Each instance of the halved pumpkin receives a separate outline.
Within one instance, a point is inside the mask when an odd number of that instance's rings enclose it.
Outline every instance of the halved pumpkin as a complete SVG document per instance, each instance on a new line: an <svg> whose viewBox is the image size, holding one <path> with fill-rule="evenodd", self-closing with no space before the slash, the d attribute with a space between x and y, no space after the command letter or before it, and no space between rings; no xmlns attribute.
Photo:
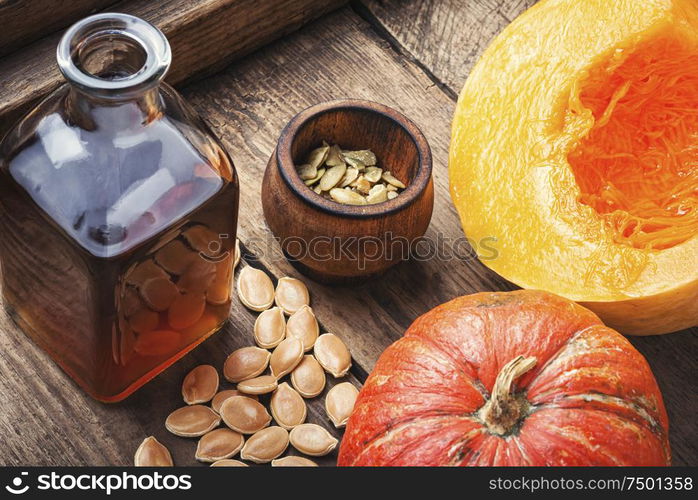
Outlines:
<svg viewBox="0 0 698 500"><path fill-rule="evenodd" d="M608 325L624 333L641 335L671 332L698 324L698 3L694 0L544 0L522 15L496 38L470 75L459 98L453 124L450 157L451 193L467 236L477 244L485 238L495 238L496 256L482 262L509 280L525 288L544 289L579 302L594 310Z"/></svg>

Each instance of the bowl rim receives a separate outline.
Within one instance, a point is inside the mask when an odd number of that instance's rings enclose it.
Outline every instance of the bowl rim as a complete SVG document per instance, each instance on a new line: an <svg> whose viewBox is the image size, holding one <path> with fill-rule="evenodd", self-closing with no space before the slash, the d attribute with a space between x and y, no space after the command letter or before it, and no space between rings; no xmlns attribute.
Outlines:
<svg viewBox="0 0 698 500"><path fill-rule="evenodd" d="M429 185L432 175L432 157L429 145L424 135L414 122L398 111L386 105L371 101L355 99L340 99L315 104L303 110L293 117L281 132L275 152L276 165L284 181L293 194L310 205L324 212L337 216L364 219L379 217L401 211L413 204ZM415 177L400 195L392 200L370 205L345 205L323 197L307 187L297 174L291 153L293 144L299 131L308 122L324 114L338 110L359 110L379 114L404 130L415 145L418 155L418 165Z"/></svg>

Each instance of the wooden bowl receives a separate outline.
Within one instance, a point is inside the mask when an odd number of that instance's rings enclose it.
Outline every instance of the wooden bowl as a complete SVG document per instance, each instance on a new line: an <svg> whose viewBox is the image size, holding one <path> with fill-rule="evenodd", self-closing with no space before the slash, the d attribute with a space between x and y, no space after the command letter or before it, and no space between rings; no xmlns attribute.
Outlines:
<svg viewBox="0 0 698 500"><path fill-rule="evenodd" d="M358 100L338 100L315 105L297 114L283 130L265 171L261 193L264 213L268 225L280 244L287 259L304 274L322 283L348 283L378 275L393 265L409 257L411 244L426 232L433 210L432 158L427 140L415 124L397 111L381 104ZM370 149L377 155L379 167L390 171L407 186L395 199L373 205L357 206L341 204L318 195L301 180L296 171L311 150L321 145L323 140L350 150Z"/></svg>

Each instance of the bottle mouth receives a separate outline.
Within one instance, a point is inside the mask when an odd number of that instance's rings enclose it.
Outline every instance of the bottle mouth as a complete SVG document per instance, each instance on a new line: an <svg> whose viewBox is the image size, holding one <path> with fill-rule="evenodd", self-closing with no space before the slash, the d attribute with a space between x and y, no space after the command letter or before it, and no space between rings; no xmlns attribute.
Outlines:
<svg viewBox="0 0 698 500"><path fill-rule="evenodd" d="M59 67L66 80L83 91L106 98L128 98L158 84L167 72L171 62L171 50L165 35L153 25L137 17L120 13L102 13L85 18L69 28L60 40L57 50L57 59Z"/></svg>

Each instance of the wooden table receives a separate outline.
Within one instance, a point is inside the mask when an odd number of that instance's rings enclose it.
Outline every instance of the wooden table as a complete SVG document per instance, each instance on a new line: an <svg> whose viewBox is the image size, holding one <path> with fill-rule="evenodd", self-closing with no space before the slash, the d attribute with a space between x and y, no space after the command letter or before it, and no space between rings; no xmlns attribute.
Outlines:
<svg viewBox="0 0 698 500"><path fill-rule="evenodd" d="M236 163L241 183L241 217L238 235L244 246L243 264L262 268L275 278L287 275L302 277L283 259L264 222L260 201L260 180L281 128L297 111L320 101L350 96L382 102L405 113L421 127L433 149L436 205L428 236L445 238L447 255L462 232L448 193L447 158L451 118L458 93L470 69L493 36L536 0L360 0L323 15L343 2L324 2L323 6L300 11L294 22L276 30L276 37L321 14L319 19L209 76L179 88L224 142ZM131 465L135 449L145 436L154 435L171 449L176 465L194 465L195 441L174 437L163 428L164 417L180 405L181 378L195 365L208 362L220 367L231 350L252 343L251 333L255 315L235 301L228 326L121 404L103 405L86 397L58 367L26 338L5 313L0 311L0 431L3 447L0 465ZM484 290L507 290L516 288L476 261L434 260L403 263L378 280L361 286L327 287L308 281L314 308L324 331L333 331L347 342L355 358L350 380L359 385L369 373L383 349L398 338L417 316L456 296ZM698 382L695 369L698 352L698 328L671 335L630 339L648 359L663 392L671 423L671 442L675 465L698 465L698 428L696 421ZM0 77L15 84L14 91L0 85L0 117L6 119L28 105L38 92L26 73L42 73L34 80L41 89L52 86L45 70L31 61L46 58L46 47L55 42L55 34L0 59ZM330 428L319 397L310 407L309 420ZM227 55L199 64L198 75L215 70L229 59ZM274 37L270 32L244 48L227 48L235 57ZM173 82L190 81L197 75L175 69ZM186 30L172 29L173 36L184 48ZM241 2L202 0L206 4L245 4ZM156 22L166 24L165 13L153 12ZM193 60L197 53L184 51L181 59ZM202 16L195 2L181 0ZM90 2L102 9L112 2ZM230 15L235 9L218 11L218 16ZM332 464L337 457L330 455L323 463ZM175 68L182 64L175 49ZM25 67L19 67L19 58L25 58Z"/></svg>

